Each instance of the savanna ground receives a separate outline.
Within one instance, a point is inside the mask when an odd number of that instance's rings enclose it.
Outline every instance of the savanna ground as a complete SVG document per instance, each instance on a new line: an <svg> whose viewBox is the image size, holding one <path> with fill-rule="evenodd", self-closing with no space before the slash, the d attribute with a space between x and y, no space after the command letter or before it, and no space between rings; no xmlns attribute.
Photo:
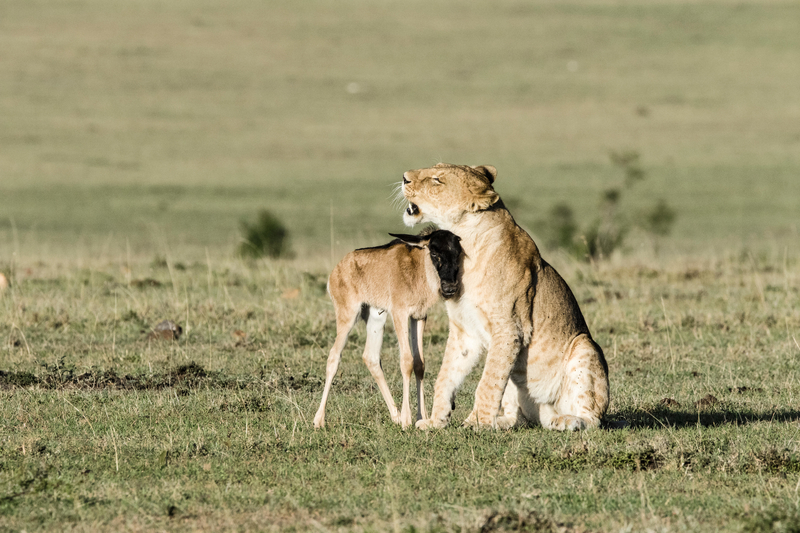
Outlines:
<svg viewBox="0 0 800 533"><path fill-rule="evenodd" d="M0 529L487 531L797 531L800 523L800 235L800 6L795 2L426 2L86 1L6 0L0 6L0 267L12 284L0 297ZM321 392L325 360L336 331L324 284L332 264L351 248L386 242L388 231L404 231L391 193L402 171L442 161L497 165L497 187L517 219L537 237L537 223L554 203L567 201L583 223L594 218L600 192L620 179L608 153L623 150L639 153L647 178L624 198L630 214L664 197L678 214L671 237L655 240L635 230L614 256L589 264L543 246L543 254L568 280L609 363L613 397L606 428L569 435L534 429L477 432L457 426L470 410L478 370L460 391L451 428L426 433L395 427L362 362L363 325L352 334L329 401L327 430L315 432L311 423ZM239 221L266 207L286 222L292 235L293 259L236 260ZM434 309L425 338L429 398L448 332L442 306ZM396 338L387 329L383 363L393 390L399 391ZM165 318L181 324L184 334L176 341L146 338L148 330Z"/></svg>

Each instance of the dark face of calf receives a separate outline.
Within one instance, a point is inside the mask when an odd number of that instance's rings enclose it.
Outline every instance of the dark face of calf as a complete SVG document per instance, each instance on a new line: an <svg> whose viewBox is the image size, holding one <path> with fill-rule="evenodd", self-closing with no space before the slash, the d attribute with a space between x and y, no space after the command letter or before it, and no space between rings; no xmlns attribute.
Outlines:
<svg viewBox="0 0 800 533"><path fill-rule="evenodd" d="M462 248L460 244L460 238L451 232L444 230L437 230L430 234L428 248L432 262L438 273L440 280L440 288L442 296L446 299L456 296L460 290L462 258Z"/></svg>

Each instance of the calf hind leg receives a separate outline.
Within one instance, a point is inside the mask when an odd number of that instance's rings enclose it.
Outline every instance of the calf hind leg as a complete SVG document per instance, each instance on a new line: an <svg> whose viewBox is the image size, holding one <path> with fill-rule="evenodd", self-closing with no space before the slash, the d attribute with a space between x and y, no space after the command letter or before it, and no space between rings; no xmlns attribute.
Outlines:
<svg viewBox="0 0 800 533"><path fill-rule="evenodd" d="M320 405L314 419L314 424L315 428L320 428L325 426L325 412L327 399L331 388L333 378L337 372L343 350L350 332L358 319L360 307L358 310L337 311L337 335L328 357L326 369L326 380Z"/></svg>

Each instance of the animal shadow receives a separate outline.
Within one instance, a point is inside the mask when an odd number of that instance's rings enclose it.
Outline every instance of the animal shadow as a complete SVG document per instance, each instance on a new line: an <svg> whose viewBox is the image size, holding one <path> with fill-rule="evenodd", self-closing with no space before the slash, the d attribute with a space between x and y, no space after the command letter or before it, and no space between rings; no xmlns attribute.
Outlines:
<svg viewBox="0 0 800 533"><path fill-rule="evenodd" d="M631 429L695 427L699 425L705 427L714 427L728 425L746 425L759 422L775 422L782 423L800 421L800 410L790 409L763 411L734 410L723 408L689 410L685 409L679 410L659 406L651 410L639 409L619 412L617 419L627 421ZM609 424L615 424L612 419Z"/></svg>

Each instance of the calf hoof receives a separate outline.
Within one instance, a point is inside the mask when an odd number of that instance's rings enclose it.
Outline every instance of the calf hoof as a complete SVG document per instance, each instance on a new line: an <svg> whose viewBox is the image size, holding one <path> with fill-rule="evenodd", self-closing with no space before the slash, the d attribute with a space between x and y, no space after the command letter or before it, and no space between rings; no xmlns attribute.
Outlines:
<svg viewBox="0 0 800 533"><path fill-rule="evenodd" d="M399 418L399 422L403 429L405 429L412 425L413 421L410 412L408 413L403 413Z"/></svg>

